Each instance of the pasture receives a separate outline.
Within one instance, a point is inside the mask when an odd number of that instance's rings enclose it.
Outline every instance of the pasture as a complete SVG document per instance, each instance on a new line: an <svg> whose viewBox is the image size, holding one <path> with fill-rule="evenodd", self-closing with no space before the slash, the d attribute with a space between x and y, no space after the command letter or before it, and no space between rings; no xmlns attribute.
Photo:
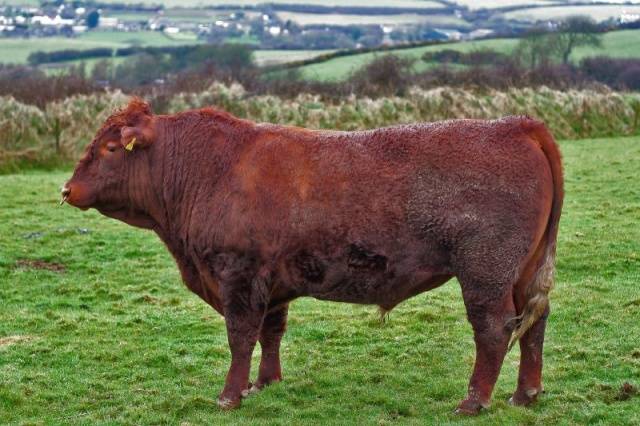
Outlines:
<svg viewBox="0 0 640 426"><path fill-rule="evenodd" d="M422 71L437 64L427 63L420 59L425 52L433 52L445 49L451 49L463 52L485 49L491 49L504 53L511 53L518 43L518 39L487 39L409 48L402 48L381 52L371 52L345 56L331 59L321 62L300 67L303 77L310 79L332 81L339 81L348 78L350 74L379 56L390 53L415 60L414 71ZM636 42L640 36L640 30L624 30L605 33L602 38L603 48L585 47L576 48L570 57L574 61L578 61L585 57L603 55L614 57L621 57L636 58L640 57L640 44Z"/></svg>
<svg viewBox="0 0 640 426"><path fill-rule="evenodd" d="M411 14L407 13L399 14L369 15L336 13L334 14L322 14L291 12L277 12L278 18L285 22L290 20L302 26L315 25L321 25L329 22L333 25L343 26L354 25L384 25L395 26L417 24L432 25L442 27L469 28L470 24L462 19L452 15L431 15Z"/></svg>
<svg viewBox="0 0 640 426"><path fill-rule="evenodd" d="M215 7L231 5L238 6L254 6L265 3L280 4L291 4L291 0L237 0L233 1L227 0L141 0L137 3L154 5L161 4L166 8L177 7ZM302 0L295 3L302 4L331 7L333 6L354 7L389 7L389 2L386 0ZM399 8L438 8L445 7L439 1L419 0L394 0L392 7ZM105 0L104 3L119 3L119 0Z"/></svg>
<svg viewBox="0 0 640 426"><path fill-rule="evenodd" d="M52 51L68 49L84 50L94 48L121 48L133 46L161 46L193 44L198 42L194 40L186 40L176 39L166 36L163 32L151 31L124 32L94 31L86 33L75 38L59 37L33 38L5 38L0 41L0 63L13 64L25 64L30 53L38 51Z"/></svg>
<svg viewBox="0 0 640 426"><path fill-rule="evenodd" d="M244 401L241 409L228 413L218 411L215 402L230 360L222 318L183 286L172 260L155 236L90 212L58 206L58 190L71 171L39 172L0 176L0 348L0 420L10 424L84 424L107 423L148 424L487 424L640 424L640 286L640 189L636 183L640 166L640 137L562 141L565 166L566 196L559 240L557 275L545 348L545 393L531 409L515 408L505 403L516 386L518 348L507 355L491 408L472 421L451 413L465 392L474 357L471 329L466 320L458 284L454 281L396 307L385 324L379 322L376 308L303 299L293 302L282 350L284 381ZM254 353L254 375L258 355Z"/></svg>
<svg viewBox="0 0 640 426"><path fill-rule="evenodd" d="M533 8L521 9L505 13L501 15L503 18L508 19L533 22L554 19L565 19L572 16L581 15L588 16L597 21L604 21L611 18L617 18L624 13L631 14L636 14L640 13L640 6L626 5L598 5L574 6L558 5L560 6L539 7Z"/></svg>

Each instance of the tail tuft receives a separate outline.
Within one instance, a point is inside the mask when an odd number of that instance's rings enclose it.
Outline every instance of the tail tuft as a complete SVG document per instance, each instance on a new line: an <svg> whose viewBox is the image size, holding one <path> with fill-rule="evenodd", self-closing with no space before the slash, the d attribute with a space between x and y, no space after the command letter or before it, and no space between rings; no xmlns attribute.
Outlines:
<svg viewBox="0 0 640 426"><path fill-rule="evenodd" d="M509 345L509 351L516 343L538 319L542 317L549 304L549 294L554 284L555 260L555 246L551 246L545 256L544 264L539 268L533 281L527 288L527 302L521 315L517 316L518 323L512 335Z"/></svg>

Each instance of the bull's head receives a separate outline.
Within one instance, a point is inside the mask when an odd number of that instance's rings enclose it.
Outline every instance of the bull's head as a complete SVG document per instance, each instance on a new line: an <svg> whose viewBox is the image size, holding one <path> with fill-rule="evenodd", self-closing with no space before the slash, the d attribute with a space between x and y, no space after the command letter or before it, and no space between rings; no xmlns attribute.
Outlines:
<svg viewBox="0 0 640 426"><path fill-rule="evenodd" d="M112 115L103 125L92 142L86 147L84 156L80 159L70 180L61 189L62 203L66 202L81 209L95 208L107 216L122 220L135 226L150 228L155 224L144 203L150 198L146 194L151 186L150 156L156 136L154 118L147 103L135 98L126 108Z"/></svg>

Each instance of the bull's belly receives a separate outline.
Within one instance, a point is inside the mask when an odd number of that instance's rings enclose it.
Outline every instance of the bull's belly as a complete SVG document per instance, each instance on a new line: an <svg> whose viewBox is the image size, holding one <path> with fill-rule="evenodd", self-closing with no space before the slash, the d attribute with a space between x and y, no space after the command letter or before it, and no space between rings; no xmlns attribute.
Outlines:
<svg viewBox="0 0 640 426"><path fill-rule="evenodd" d="M451 276L438 267L422 269L399 275L393 272L393 268L383 271L361 270L338 267L333 269L328 267L326 278L321 282L311 283L306 286L306 295L323 300L361 304L374 304L388 309L417 294L435 288L448 280Z"/></svg>
<svg viewBox="0 0 640 426"><path fill-rule="evenodd" d="M324 300L362 304L375 304L384 307L393 306L412 296L435 287L446 281L451 275L450 269L443 256L423 242L423 252L412 245L404 250L384 254L365 249L362 245L350 244L336 256L329 256L318 253L300 251L286 262L289 280L287 286L301 296L309 296Z"/></svg>

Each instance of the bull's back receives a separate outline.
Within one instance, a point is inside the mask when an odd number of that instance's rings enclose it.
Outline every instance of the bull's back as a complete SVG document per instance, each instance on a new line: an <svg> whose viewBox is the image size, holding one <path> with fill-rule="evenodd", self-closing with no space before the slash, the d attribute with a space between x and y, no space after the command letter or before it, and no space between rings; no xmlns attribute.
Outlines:
<svg viewBox="0 0 640 426"><path fill-rule="evenodd" d="M293 131L289 128L276 128L258 137L258 142L247 150L235 168L243 193L254 212L263 216L272 211L279 223L290 223L292 229L307 232L327 226L353 228L356 224L388 230L392 224L399 233L403 229L432 226L422 222L449 218L449 223L456 220L453 216L499 221L504 205L529 211L531 201L544 196L545 188L551 187L551 177L545 156L523 129L522 124L527 118L512 117L496 121L458 120L430 124L399 126L360 132Z"/></svg>

